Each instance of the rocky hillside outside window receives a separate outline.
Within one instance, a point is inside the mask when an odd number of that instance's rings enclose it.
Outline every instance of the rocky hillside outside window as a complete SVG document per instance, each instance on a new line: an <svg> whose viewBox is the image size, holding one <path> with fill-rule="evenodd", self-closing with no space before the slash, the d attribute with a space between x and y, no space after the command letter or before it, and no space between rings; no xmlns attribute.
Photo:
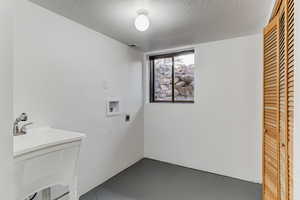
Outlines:
<svg viewBox="0 0 300 200"><path fill-rule="evenodd" d="M195 59L194 50L190 50L192 51L187 51L155 56L150 56L150 102L154 102L187 103L194 103L194 77Z"/></svg>

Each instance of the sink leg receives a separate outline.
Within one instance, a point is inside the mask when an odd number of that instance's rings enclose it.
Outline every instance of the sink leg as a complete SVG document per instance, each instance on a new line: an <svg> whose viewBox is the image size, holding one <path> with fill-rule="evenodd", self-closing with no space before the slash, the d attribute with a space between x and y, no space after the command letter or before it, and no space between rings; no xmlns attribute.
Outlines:
<svg viewBox="0 0 300 200"><path fill-rule="evenodd" d="M48 189L44 189L42 192L42 200L51 200L51 188L46 188Z"/></svg>
<svg viewBox="0 0 300 200"><path fill-rule="evenodd" d="M74 182L70 184L69 188L70 192L69 196L70 194L70 200L79 200L78 195L77 186L77 182L75 179Z"/></svg>

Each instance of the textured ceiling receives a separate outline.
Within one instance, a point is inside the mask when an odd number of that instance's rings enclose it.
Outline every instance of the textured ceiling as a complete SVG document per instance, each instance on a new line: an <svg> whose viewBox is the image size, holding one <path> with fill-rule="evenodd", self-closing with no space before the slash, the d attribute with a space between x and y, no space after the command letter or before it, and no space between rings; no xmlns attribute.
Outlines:
<svg viewBox="0 0 300 200"><path fill-rule="evenodd" d="M150 51L188 45L210 41L226 39L260 32L265 24L273 4L273 0L30 0L39 5L84 25L88 27L126 44L137 44L138 48L144 51ZM145 32L138 32L134 27L134 20L136 16L136 11L142 8L148 10L151 23L149 30Z"/></svg>

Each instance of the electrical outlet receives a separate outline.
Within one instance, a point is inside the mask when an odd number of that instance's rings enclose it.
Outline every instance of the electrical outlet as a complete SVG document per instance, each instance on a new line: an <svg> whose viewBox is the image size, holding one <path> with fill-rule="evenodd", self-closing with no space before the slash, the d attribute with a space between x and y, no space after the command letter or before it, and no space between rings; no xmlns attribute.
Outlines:
<svg viewBox="0 0 300 200"><path fill-rule="evenodd" d="M125 121L128 122L130 121L130 115L128 113L125 117Z"/></svg>

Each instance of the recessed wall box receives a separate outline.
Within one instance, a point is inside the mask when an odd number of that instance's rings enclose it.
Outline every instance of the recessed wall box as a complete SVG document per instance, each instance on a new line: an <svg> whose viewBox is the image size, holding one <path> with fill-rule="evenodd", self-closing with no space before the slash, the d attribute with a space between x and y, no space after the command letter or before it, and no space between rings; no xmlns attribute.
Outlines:
<svg viewBox="0 0 300 200"><path fill-rule="evenodd" d="M113 116L120 115L121 111L120 104L120 100L117 98L108 98L107 101L107 116Z"/></svg>

